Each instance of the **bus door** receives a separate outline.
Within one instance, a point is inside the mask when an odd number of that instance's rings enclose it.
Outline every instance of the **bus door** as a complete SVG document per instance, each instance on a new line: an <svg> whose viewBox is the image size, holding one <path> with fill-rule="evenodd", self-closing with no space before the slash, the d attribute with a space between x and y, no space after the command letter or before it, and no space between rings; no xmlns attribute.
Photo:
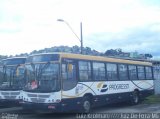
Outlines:
<svg viewBox="0 0 160 119"><path fill-rule="evenodd" d="M77 71L77 66L75 62L63 62L62 65L62 89L63 91L67 91L72 89L76 86L77 82L77 76L76 69Z"/></svg>
<svg viewBox="0 0 160 119"><path fill-rule="evenodd" d="M72 61L64 61L66 62L62 62L62 94L61 92L62 96L63 104L67 106L62 107L64 108L62 109L67 109L72 108L72 104L71 106L70 103L71 99L75 96L75 92L74 89L76 86L78 81L77 76L77 63Z"/></svg>

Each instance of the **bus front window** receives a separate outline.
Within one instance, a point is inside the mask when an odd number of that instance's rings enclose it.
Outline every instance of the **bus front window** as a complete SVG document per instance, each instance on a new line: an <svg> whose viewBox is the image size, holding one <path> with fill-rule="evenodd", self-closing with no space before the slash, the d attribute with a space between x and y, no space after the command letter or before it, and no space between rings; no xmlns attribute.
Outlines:
<svg viewBox="0 0 160 119"><path fill-rule="evenodd" d="M54 91L58 90L60 85L59 80L59 64L56 64L50 63L49 62L47 63L29 64L26 65L26 71L27 69L26 73L27 79L25 87L25 90L34 91L46 91L44 92L50 91Z"/></svg>
<svg viewBox="0 0 160 119"><path fill-rule="evenodd" d="M1 79L0 88L1 89L6 89L4 90L11 89L16 89L14 90L22 89L23 85L24 75L24 68L21 68L21 70L16 68L18 67L16 66L5 66L3 70L3 78ZM19 73L17 76L16 71L19 71Z"/></svg>

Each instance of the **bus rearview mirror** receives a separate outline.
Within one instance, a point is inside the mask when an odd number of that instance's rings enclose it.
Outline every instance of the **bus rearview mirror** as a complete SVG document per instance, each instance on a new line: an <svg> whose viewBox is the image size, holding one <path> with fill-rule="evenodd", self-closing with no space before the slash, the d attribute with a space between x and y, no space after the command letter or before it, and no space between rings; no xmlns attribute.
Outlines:
<svg viewBox="0 0 160 119"><path fill-rule="evenodd" d="M19 76L19 68L17 68L16 72L16 76Z"/></svg>

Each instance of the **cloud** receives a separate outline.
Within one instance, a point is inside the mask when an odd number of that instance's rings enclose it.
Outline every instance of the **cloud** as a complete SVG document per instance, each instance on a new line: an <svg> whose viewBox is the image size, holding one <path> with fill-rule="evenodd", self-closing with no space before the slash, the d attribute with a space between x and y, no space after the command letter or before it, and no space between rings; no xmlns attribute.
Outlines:
<svg viewBox="0 0 160 119"><path fill-rule="evenodd" d="M160 22L160 5L158 1L154 0L151 3L150 0L120 0L70 0L32 0L0 0L0 54L10 55L27 52L34 50L42 49L46 47L50 47L58 45L66 45L70 46L75 45L80 45L80 42L78 40L70 30L65 23L55 21L59 18L66 20L74 30L79 37L80 28L79 24L82 20L83 26L83 32L84 46L88 46L94 49L102 51L112 48L121 48L127 51L131 51L136 50L142 52L150 52L153 54L157 55L157 46L156 42L158 42L160 27L159 20ZM154 42L151 40L155 40Z"/></svg>
<svg viewBox="0 0 160 119"><path fill-rule="evenodd" d="M159 56L160 46L159 48L160 36L159 32L160 30L160 23L158 24L156 23L142 28L130 29L127 30L119 33L107 33L93 34L94 37L87 38L92 40L91 46L96 48L103 52L105 52L104 50L121 48L123 51L130 52L138 51L140 53L149 53L155 56ZM90 41L89 43L86 43L89 45ZM154 27L157 26L156 28Z"/></svg>
<svg viewBox="0 0 160 119"><path fill-rule="evenodd" d="M158 0L141 0L142 3L148 6L155 7L159 7L160 5L160 1Z"/></svg>

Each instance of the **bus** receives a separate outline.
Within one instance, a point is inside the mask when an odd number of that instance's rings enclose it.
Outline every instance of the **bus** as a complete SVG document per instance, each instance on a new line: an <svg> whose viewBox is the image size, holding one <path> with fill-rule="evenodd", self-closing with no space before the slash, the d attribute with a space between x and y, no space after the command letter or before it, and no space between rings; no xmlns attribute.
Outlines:
<svg viewBox="0 0 160 119"><path fill-rule="evenodd" d="M23 90L23 103L22 105L23 109L36 111L61 112L72 112L74 111L87 113L90 112L93 107L107 104L127 101L133 104L137 104L146 97L154 93L153 80L153 73L152 64L148 62L128 60L98 56L92 56L79 54L63 53L44 53L42 54L30 55L26 60L25 66L26 70L26 82L25 86Z"/></svg>
<svg viewBox="0 0 160 119"><path fill-rule="evenodd" d="M22 89L24 86L25 82L25 78L24 76L25 72L24 65L26 58L24 57L11 57L13 58L9 58L2 60L0 67L0 105L7 106L5 105L15 104L19 104L19 101L22 100Z"/></svg>

